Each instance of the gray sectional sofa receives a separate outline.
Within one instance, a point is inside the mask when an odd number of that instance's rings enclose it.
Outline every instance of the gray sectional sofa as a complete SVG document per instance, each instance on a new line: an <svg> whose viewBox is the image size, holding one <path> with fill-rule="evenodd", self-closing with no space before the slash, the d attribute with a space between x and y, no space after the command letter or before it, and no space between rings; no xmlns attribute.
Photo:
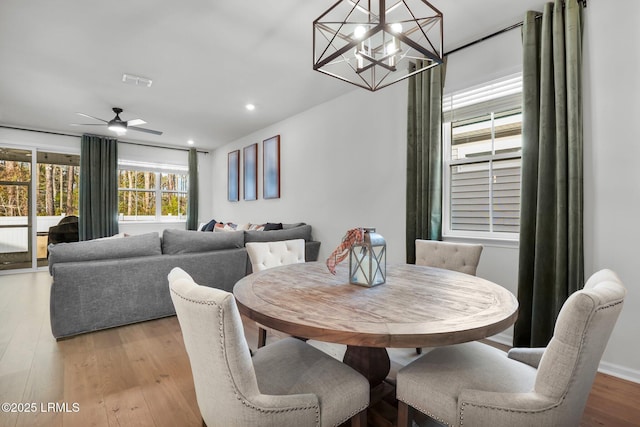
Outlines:
<svg viewBox="0 0 640 427"><path fill-rule="evenodd" d="M50 308L52 335L57 339L97 330L173 315L175 311L170 298L167 276L173 267L180 267L189 273L197 283L231 292L236 282L252 270L244 244L253 241L276 241L303 238L306 245L305 260L317 261L320 243L311 239L311 225L295 224L282 230L266 231L206 232L165 229L161 240L157 233L152 233L121 238L57 244L49 247L49 271L53 278L51 289Z"/></svg>

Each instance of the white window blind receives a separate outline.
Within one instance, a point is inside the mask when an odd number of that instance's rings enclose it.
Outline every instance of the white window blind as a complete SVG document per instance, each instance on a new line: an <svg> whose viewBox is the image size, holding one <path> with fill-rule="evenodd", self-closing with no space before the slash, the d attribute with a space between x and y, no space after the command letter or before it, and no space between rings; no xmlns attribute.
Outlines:
<svg viewBox="0 0 640 427"><path fill-rule="evenodd" d="M521 77L517 75L445 97L443 108L445 115L444 135L445 145L444 155L445 171L445 235L465 235L492 238L501 237L516 238L519 231L521 148Z"/></svg>

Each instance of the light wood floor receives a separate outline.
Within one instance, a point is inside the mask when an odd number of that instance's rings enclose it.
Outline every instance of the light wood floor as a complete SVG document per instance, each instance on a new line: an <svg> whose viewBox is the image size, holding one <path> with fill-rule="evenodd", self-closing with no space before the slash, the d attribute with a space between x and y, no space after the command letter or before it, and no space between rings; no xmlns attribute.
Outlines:
<svg viewBox="0 0 640 427"><path fill-rule="evenodd" d="M35 413L0 412L0 426L171 426L201 426L189 364L177 319L173 317L87 334L58 342L51 335L49 320L49 298L50 276L45 272L0 276L0 402L35 404ZM599 374L594 385L581 425L586 427L599 426L640 426L640 385ZM391 356L395 367L412 356L412 349L392 351ZM256 325L246 325L245 330L251 345L257 342ZM49 403L58 404L58 408L47 409ZM79 411L74 413L74 404L78 405Z"/></svg>

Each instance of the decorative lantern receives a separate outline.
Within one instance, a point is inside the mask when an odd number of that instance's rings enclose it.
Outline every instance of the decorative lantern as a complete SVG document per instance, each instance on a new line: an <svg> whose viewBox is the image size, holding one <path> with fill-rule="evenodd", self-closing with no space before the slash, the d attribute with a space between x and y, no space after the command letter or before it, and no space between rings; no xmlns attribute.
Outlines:
<svg viewBox="0 0 640 427"><path fill-rule="evenodd" d="M385 283L386 279L386 243L383 237L375 232L375 228L364 228L364 236L363 241L352 245L349 252L349 277L350 283L370 287Z"/></svg>

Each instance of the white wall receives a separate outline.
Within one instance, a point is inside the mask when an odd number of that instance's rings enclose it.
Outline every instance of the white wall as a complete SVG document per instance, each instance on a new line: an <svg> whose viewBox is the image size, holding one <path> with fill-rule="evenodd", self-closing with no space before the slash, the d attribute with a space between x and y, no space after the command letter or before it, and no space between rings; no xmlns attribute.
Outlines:
<svg viewBox="0 0 640 427"><path fill-rule="evenodd" d="M375 226L387 240L390 262L404 262L406 135L406 83L400 83L374 94L357 90L220 148L211 156L213 201L211 212L216 220L241 222L304 221L314 226L314 237L322 242L321 260L325 258L349 226ZM635 47L640 41L640 31L634 21L640 14L640 3L633 0L619 0L614 7L606 7L603 0L590 1L585 12L584 58L585 126L585 272L587 276L601 268L610 267L618 272L629 289L625 307L604 355L601 370L640 382L640 341L636 339L640 315L640 271L635 267L639 235L636 222L640 215L640 170L635 163L640 156L640 145L632 132L632 125L640 113L637 97L640 92L637 77L640 73L640 55ZM228 152L267 138L280 133L282 140L282 199L231 203L226 200L226 161ZM519 71L521 56L520 31L516 30L450 56L448 64L446 84L448 91L454 91ZM477 274L517 292L518 245L486 244ZM509 340L512 332L506 331L500 338Z"/></svg>
<svg viewBox="0 0 640 427"><path fill-rule="evenodd" d="M601 366L620 376L626 376L640 383L640 341L637 336L640 323L640 271L637 267L640 237L638 222L640 215L640 146L638 142L636 122L640 116L640 85L637 80L640 75L640 27L636 24L640 13L640 3L636 0L619 0L615 2L589 1L585 13L584 56L584 119L585 151L584 155L585 197L585 273L588 275L602 268L611 268L619 274L628 291L623 310L603 358Z"/></svg>
<svg viewBox="0 0 640 427"><path fill-rule="evenodd" d="M41 150L69 154L80 154L80 138L76 137L37 132L19 130L0 127L0 146L15 147L29 149L36 148Z"/></svg>
<svg viewBox="0 0 640 427"><path fill-rule="evenodd" d="M404 261L404 221L406 146L406 81L373 94L363 90L353 90L345 84L347 94L234 142L215 151L212 156L213 218L219 221L242 223L283 222L303 221L312 225L314 238L322 242L320 257L324 259L339 242L347 229L359 226L373 226L387 241L389 262ZM227 202L227 152L259 142L259 165L258 176L262 178L262 140L278 134L281 138L281 199L262 199L262 179L259 179L259 199L254 201Z"/></svg>

